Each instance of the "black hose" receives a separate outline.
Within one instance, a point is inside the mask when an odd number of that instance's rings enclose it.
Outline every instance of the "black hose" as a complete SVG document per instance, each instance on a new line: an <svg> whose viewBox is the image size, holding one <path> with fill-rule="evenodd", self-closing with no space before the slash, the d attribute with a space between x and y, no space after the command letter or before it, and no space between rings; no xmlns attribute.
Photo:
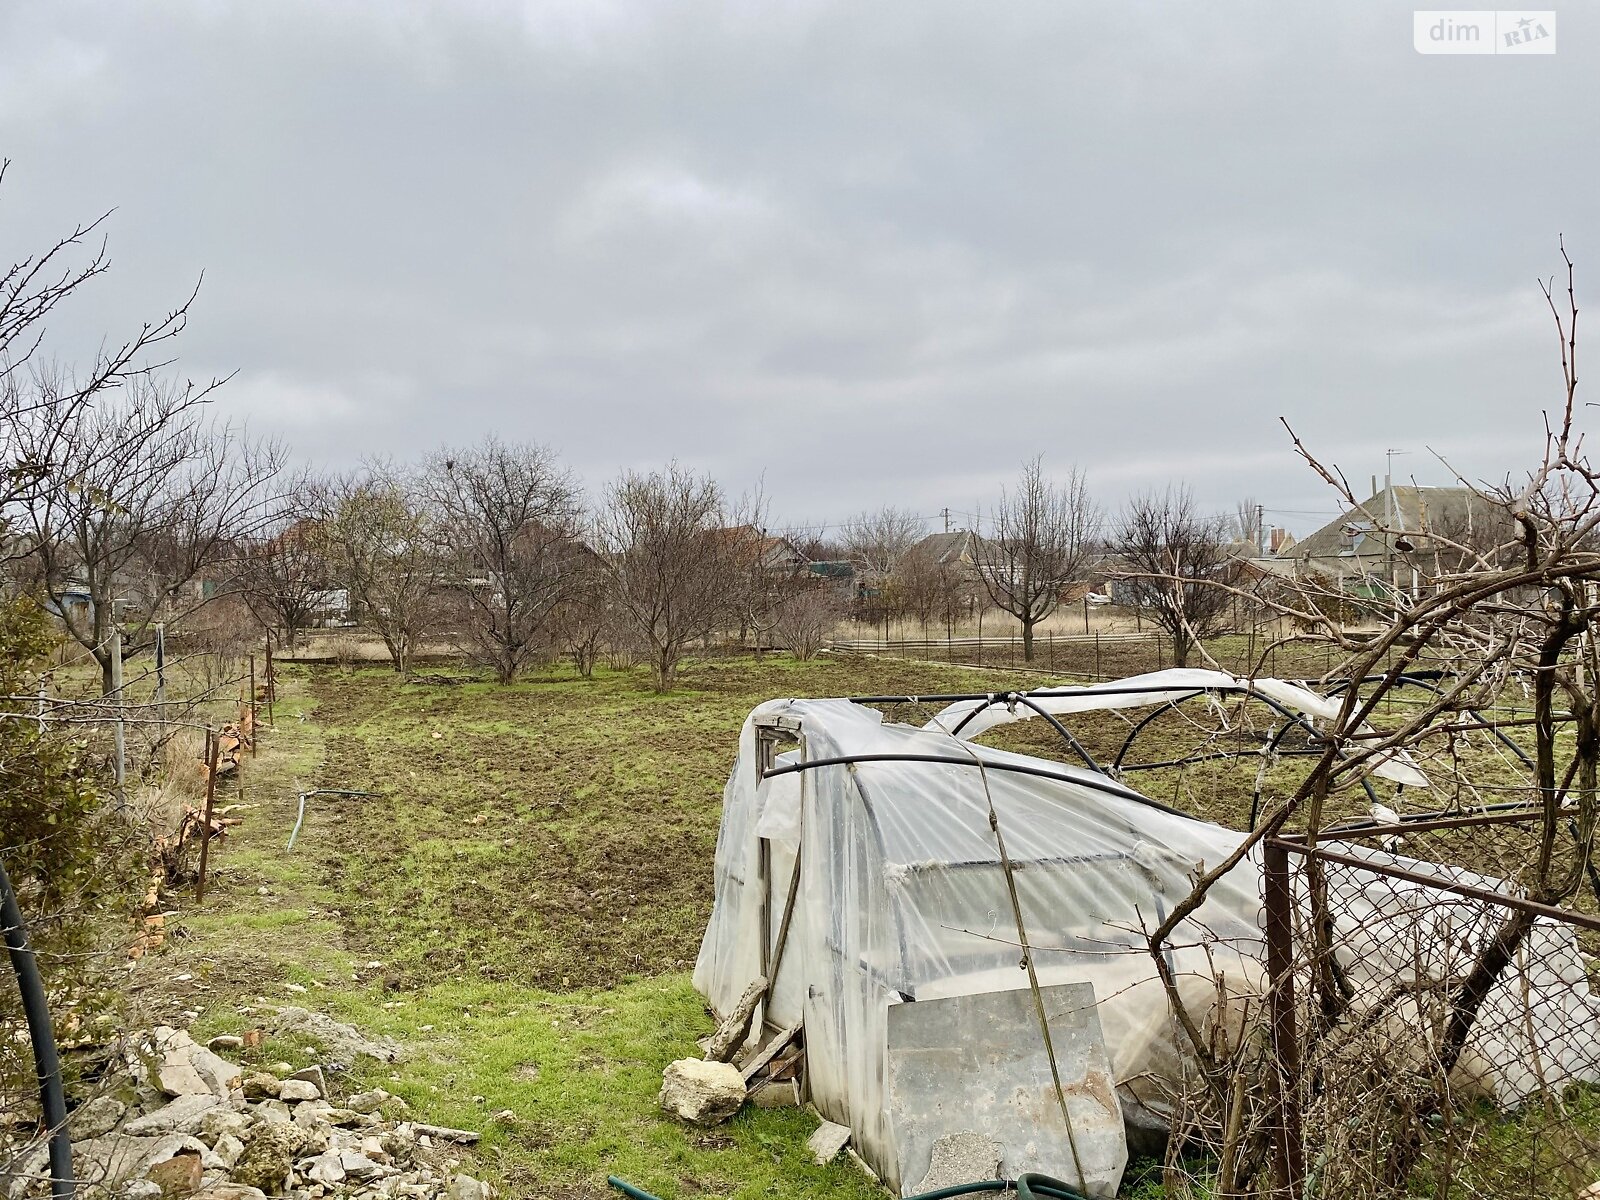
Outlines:
<svg viewBox="0 0 1600 1200"><path fill-rule="evenodd" d="M1025 1173L1016 1180L996 1179L953 1185L908 1197L904 1200L947 1200L951 1198L989 1192L1005 1192L1015 1190L1020 1200L1031 1200L1035 1197L1047 1197L1051 1200L1088 1200L1083 1195L1062 1181L1043 1174ZM608 1177L608 1184L633 1200L660 1200L656 1196L613 1175Z"/></svg>
<svg viewBox="0 0 1600 1200"><path fill-rule="evenodd" d="M53 1200L72 1200L75 1194L71 1147L60 1064L48 1006L48 999L28 937L15 892L4 865L0 862L0 922L4 927L4 937L21 996L40 1090L43 1116L50 1134L49 1151Z"/></svg>

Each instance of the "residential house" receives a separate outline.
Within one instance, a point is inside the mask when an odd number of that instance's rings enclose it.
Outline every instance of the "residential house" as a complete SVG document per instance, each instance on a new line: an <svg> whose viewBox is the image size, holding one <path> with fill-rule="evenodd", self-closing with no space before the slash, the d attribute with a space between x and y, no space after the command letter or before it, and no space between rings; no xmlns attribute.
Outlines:
<svg viewBox="0 0 1600 1200"><path fill-rule="evenodd" d="M1353 595L1373 596L1397 590L1414 593L1438 575L1452 569L1460 554L1449 543L1473 545L1496 539L1497 511L1478 493L1467 487L1396 485L1376 489L1368 500L1280 552L1278 558L1293 560L1298 575L1312 574Z"/></svg>

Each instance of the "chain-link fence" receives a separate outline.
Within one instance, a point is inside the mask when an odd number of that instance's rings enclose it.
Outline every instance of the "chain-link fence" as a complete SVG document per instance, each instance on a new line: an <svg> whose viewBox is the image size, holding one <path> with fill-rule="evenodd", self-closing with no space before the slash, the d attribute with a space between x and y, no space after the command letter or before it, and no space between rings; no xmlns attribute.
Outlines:
<svg viewBox="0 0 1600 1200"><path fill-rule="evenodd" d="M1600 1007L1594 955L1600 950L1600 881L1573 822L1525 810L1439 817L1328 834L1314 844L1301 836L1272 838L1265 845L1268 964L1268 1124L1273 1178L1284 1196L1577 1197L1600 1178Z"/></svg>

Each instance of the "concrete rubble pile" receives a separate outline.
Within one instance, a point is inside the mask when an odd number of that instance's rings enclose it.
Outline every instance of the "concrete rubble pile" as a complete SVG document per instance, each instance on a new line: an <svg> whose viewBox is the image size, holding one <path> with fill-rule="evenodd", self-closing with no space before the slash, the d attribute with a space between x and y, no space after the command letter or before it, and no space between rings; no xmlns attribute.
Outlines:
<svg viewBox="0 0 1600 1200"><path fill-rule="evenodd" d="M460 1171L462 1150L478 1141L479 1133L407 1121L405 1102L379 1088L336 1100L320 1065L296 1071L281 1063L275 1071L245 1071L217 1053L240 1048L242 1038L222 1037L203 1047L181 1029L161 1026L123 1041L120 1067L97 1096L77 1106L69 1120L78 1193L87 1200L263 1200L271 1195L299 1200L491 1200L489 1185ZM47 1147L42 1144L7 1167L0 1152L0 1200L29 1200L50 1195Z"/></svg>

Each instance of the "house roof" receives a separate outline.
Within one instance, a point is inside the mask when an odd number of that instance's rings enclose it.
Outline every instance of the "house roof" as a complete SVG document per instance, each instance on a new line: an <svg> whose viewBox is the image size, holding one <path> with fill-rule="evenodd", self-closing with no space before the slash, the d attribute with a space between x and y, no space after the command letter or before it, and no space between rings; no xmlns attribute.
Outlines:
<svg viewBox="0 0 1600 1200"><path fill-rule="evenodd" d="M1292 555L1298 558L1327 558L1384 553L1388 537L1374 526L1385 524L1391 512L1397 528L1420 535L1431 529L1465 529L1473 519L1484 519L1486 502L1474 490L1464 487L1425 487L1410 485L1396 485L1379 491L1357 508L1353 508L1292 546ZM1418 549L1428 549L1427 544L1419 544Z"/></svg>
<svg viewBox="0 0 1600 1200"><path fill-rule="evenodd" d="M769 534L752 524L719 528L715 535L728 543L748 547L753 555L769 566L780 565L796 565L804 561L804 557L791 541L785 537Z"/></svg>
<svg viewBox="0 0 1600 1200"><path fill-rule="evenodd" d="M908 553L929 558L936 565L951 565L970 560L974 536L970 530L956 530L930 534L913 545Z"/></svg>

